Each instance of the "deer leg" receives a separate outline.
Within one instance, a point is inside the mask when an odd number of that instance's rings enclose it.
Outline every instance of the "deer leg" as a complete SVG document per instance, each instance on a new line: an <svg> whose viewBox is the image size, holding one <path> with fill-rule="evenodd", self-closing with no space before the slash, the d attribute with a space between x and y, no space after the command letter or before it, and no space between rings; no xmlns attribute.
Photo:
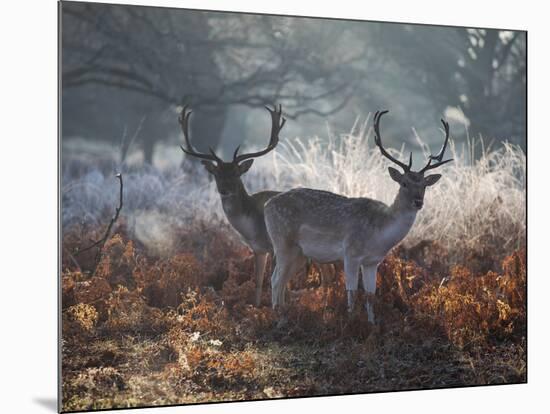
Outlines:
<svg viewBox="0 0 550 414"><path fill-rule="evenodd" d="M255 261L255 279L256 283L255 298L255 304L258 308L261 303L261 298L264 276L267 259L267 253L254 253Z"/></svg>
<svg viewBox="0 0 550 414"><path fill-rule="evenodd" d="M279 293L278 291L280 283L280 275L279 277L280 269L280 261L279 259L274 267L271 279L272 295L272 308L276 310L279 306Z"/></svg>
<svg viewBox="0 0 550 414"><path fill-rule="evenodd" d="M279 254L278 259L273 272L271 281L272 291L272 305L273 309L279 309L284 303L285 275L287 273L291 263L290 262L291 258L286 258Z"/></svg>
<svg viewBox="0 0 550 414"><path fill-rule="evenodd" d="M303 265L303 257L298 249L285 252L285 254L278 254L278 261L272 277L272 304L274 308L284 305L285 300L284 295L287 282L296 272L301 265Z"/></svg>
<svg viewBox="0 0 550 414"><path fill-rule="evenodd" d="M365 290L367 298L365 306L367 313L369 322L375 323L375 318L373 306L373 301L376 290L377 265L366 265L362 266L362 270L363 286Z"/></svg>
<svg viewBox="0 0 550 414"><path fill-rule="evenodd" d="M283 294L283 305L286 301L286 297L290 297L290 289L288 285L289 280L299 272L302 272L307 265L307 262L305 257L301 255L301 252L299 252L293 261L291 266L285 274Z"/></svg>
<svg viewBox="0 0 550 414"><path fill-rule="evenodd" d="M357 293L359 277L359 268L360 262L351 258L345 258L344 263L344 269L346 286L348 302L348 312L353 312Z"/></svg>

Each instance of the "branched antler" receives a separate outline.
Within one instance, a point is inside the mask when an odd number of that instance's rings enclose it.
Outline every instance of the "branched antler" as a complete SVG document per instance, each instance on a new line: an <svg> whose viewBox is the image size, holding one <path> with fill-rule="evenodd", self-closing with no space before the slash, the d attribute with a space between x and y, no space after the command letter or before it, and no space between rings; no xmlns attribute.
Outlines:
<svg viewBox="0 0 550 414"><path fill-rule="evenodd" d="M213 161L219 164L224 162L217 156L212 148L209 148L210 154L200 153L195 150L191 144L189 137L189 118L192 112L187 110L188 106L187 105L182 108L178 121L179 120L184 137L186 143L187 149L180 145L180 147L185 154L198 158Z"/></svg>
<svg viewBox="0 0 550 414"><path fill-rule="evenodd" d="M374 137L375 143L379 148L383 156L384 156L402 168L406 172L410 171L412 166L412 151L410 154L409 163L408 165L398 160L389 154L385 149L382 144L381 140L381 136L379 127L380 119L383 115L389 112L387 109L383 111L377 111L374 116Z"/></svg>
<svg viewBox="0 0 550 414"><path fill-rule="evenodd" d="M287 120L282 116L282 107L280 104L278 110L276 106L272 109L266 106L265 108L269 111L272 119L272 125L271 130L270 141L267 147L263 150L257 152L238 155L239 147L235 150L233 157L233 162L238 163L247 159L261 156L273 150L277 145L279 141L279 133L283 127Z"/></svg>
<svg viewBox="0 0 550 414"><path fill-rule="evenodd" d="M445 140L443 145L441 149L437 155L430 155L428 162L425 167L418 172L424 172L435 168L445 164L449 162L453 161L453 159L442 161L444 156L445 151L448 143L450 132L449 124L443 119L441 119L445 133ZM432 164L432 160L438 161L436 162L438 163Z"/></svg>
<svg viewBox="0 0 550 414"><path fill-rule="evenodd" d="M386 113L390 111L385 110L383 111L377 111L374 116L374 137L375 143L379 148L383 156L384 156L401 167L406 172L410 172L412 165L412 151L410 154L408 165L403 163L392 156L384 149L381 140L381 136L379 128L380 118ZM430 155L426 166L417 173L424 173L424 172L435 168L454 160L452 159L443 161L444 154L448 144L450 130L449 125L445 120L441 119L445 133L445 140L441 149L437 155ZM438 163L431 164L434 159Z"/></svg>
<svg viewBox="0 0 550 414"><path fill-rule="evenodd" d="M91 273L94 274L103 254L103 250L104 246L110 235L113 226L118 219L123 206L123 181L122 174L118 173L116 176L119 180L120 187L119 194L119 204L116 208L115 213L106 229L103 237L99 240L95 241L90 245L82 249L77 249L74 253L74 257L93 248L98 248L98 250L95 257L94 266Z"/></svg>

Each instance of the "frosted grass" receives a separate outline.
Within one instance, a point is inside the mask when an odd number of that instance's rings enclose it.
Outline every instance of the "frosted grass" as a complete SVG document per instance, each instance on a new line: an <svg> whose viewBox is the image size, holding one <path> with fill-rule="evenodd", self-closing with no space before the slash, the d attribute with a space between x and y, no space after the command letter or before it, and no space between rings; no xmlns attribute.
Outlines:
<svg viewBox="0 0 550 414"><path fill-rule="evenodd" d="M526 156L520 147L506 143L494 151L483 147L476 161L473 156L475 146L471 140L458 148L452 139L446 154L455 160L436 170L443 178L435 185L427 189L424 206L404 243L410 245L426 240L436 241L451 251L498 245L503 253L524 245L526 216L525 203ZM338 136L283 139L275 151L255 161L253 166L243 179L250 193L266 189L283 191L297 187L306 187L327 190L350 197L370 197L391 204L399 186L390 179L386 168L392 164L383 157L373 143L370 119L362 123L356 122L349 133ZM199 164L196 171L183 170L176 165L161 171L151 167L125 172L125 205L123 211L129 230L148 246L157 250L160 246L173 244L175 239L170 231L179 226L187 226L198 220L210 222L214 226L225 220L214 182L208 179L208 173ZM113 175L103 173L95 167L83 174L73 174L80 161L72 159L63 167L62 208L62 222L64 230L77 223L100 225L105 221L106 214L111 214L118 200L118 182ZM430 151L422 139L416 136L424 157L415 154L415 165L425 161ZM389 148L391 154L403 160L408 159L408 152ZM440 148L432 148L432 152L437 152Z"/></svg>

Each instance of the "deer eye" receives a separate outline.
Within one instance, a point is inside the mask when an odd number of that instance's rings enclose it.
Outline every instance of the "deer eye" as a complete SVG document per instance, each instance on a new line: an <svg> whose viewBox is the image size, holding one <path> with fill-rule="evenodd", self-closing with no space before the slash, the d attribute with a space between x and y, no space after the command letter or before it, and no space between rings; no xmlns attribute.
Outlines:
<svg viewBox="0 0 550 414"><path fill-rule="evenodd" d="M405 188L407 188L408 187L406 182L402 182L402 186Z"/></svg>

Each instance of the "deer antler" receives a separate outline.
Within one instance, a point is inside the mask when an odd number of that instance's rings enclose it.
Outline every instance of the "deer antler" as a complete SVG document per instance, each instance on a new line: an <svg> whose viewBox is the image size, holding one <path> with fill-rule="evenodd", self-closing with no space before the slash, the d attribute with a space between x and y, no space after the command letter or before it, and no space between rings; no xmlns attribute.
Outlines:
<svg viewBox="0 0 550 414"><path fill-rule="evenodd" d="M453 161L453 159L442 161L448 142L450 133L449 124L445 120L441 119L445 133L445 140L443 145L441 149L437 155L430 155L428 162L425 167L418 172L424 173L426 171L433 169L449 162ZM432 164L432 160L436 160L437 162L436 164Z"/></svg>
<svg viewBox="0 0 550 414"><path fill-rule="evenodd" d="M383 156L384 156L393 162L398 165L406 172L410 171L412 166L412 153L411 151L408 165L398 160L389 154L385 149L382 144L380 134L379 126L380 118L385 114L389 112L387 109L383 111L377 111L374 116L374 133L375 133L374 137L375 143L379 148Z"/></svg>
<svg viewBox="0 0 550 414"><path fill-rule="evenodd" d="M180 145L180 147L185 154L198 158L207 160L214 161L219 164L224 162L216 155L214 151L211 147L209 148L210 154L199 153L195 150L191 144L189 137L189 118L192 112L187 110L188 106L186 104L182 109L178 120L181 126L184 137L186 143L187 149Z"/></svg>
<svg viewBox="0 0 550 414"><path fill-rule="evenodd" d="M239 147L235 150L233 157L233 162L238 163L244 160L261 156L273 150L277 145L279 141L279 133L285 124L286 120L282 115L282 107L283 106L279 105L278 111L276 106L274 106L273 110L266 106L265 108L269 111L272 119L272 125L271 130L270 141L267 147L263 150L257 152L245 154L238 155Z"/></svg>

